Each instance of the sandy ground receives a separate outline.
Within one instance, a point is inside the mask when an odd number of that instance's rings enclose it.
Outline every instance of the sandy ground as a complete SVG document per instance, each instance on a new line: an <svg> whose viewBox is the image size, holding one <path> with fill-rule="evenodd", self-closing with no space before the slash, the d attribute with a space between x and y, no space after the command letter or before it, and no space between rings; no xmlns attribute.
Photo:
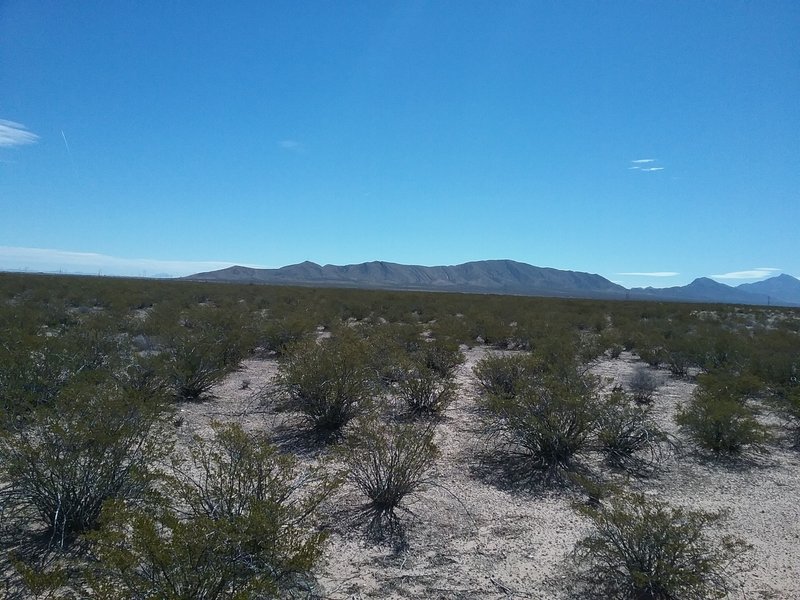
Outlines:
<svg viewBox="0 0 800 600"><path fill-rule="evenodd" d="M571 503L582 500L576 491L529 492L505 484L492 466L482 458L492 446L481 431L476 405L479 390L471 369L487 351L483 347L466 350L466 361L458 371L460 394L438 427L436 440L441 450L429 487L415 497L403 519L407 526L407 544L401 548L370 543L349 517L364 500L346 485L330 503L327 526L331 532L330 543L317 574L326 598L341 600L375 598L564 598L565 566L576 541L588 532L590 524L571 509ZM735 572L736 590L731 597L744 600L800 597L800 454L779 444L770 447L769 456L741 465L716 465L695 454L673 425L676 406L690 398L694 385L690 380L673 378L665 371L654 371L663 381L654 398L653 413L660 426L683 442L680 451L665 459L656 477L631 482L631 486L677 505L710 510L725 509L731 512L723 532L739 535L754 547ZM275 413L270 399L275 397L273 379L278 369L275 360L246 360L241 368L213 390L214 399L182 407L179 437L185 441L193 434L208 436L210 420L239 421L246 429L270 431L279 439L296 424L293 415ZM592 369L608 386L625 381L641 363L625 352L617 359L599 361ZM313 463L321 451L312 447L301 454L302 460Z"/></svg>

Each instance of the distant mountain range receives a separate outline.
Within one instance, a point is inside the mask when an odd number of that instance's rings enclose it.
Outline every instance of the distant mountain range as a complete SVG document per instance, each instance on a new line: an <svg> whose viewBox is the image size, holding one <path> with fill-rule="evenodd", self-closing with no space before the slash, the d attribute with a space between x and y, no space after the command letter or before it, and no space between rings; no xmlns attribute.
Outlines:
<svg viewBox="0 0 800 600"><path fill-rule="evenodd" d="M328 286L401 290L443 291L585 298L627 299L793 306L800 306L800 280L785 274L761 281L732 287L706 278L699 278L685 286L665 288L626 288L596 274L539 267L510 260L487 260L464 263L459 265L426 267L378 261L343 266L321 265L309 261L276 269L257 269L239 266L192 275L184 279L207 281L283 285Z"/></svg>

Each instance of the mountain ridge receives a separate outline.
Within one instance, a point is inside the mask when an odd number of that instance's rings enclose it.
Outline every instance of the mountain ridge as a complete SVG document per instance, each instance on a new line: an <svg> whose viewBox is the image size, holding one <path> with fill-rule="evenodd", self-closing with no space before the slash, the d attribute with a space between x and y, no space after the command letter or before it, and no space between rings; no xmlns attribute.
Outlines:
<svg viewBox="0 0 800 600"><path fill-rule="evenodd" d="M384 261L374 261L345 265L319 264L309 261L273 269L260 269L238 266L191 275L182 279L209 281L279 285L309 285L421 291L442 291L564 297L748 304L771 304L785 306L800 306L800 281L788 275L781 275L764 281L732 287L705 277L697 278L688 285L665 288L626 288L597 274L536 266L508 259L493 259L452 265L432 266L408 265Z"/></svg>

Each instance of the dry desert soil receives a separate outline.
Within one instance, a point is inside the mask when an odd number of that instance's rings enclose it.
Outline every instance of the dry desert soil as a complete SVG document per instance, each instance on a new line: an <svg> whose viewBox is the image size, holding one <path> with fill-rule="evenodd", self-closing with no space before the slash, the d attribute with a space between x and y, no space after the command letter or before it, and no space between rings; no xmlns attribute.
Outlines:
<svg viewBox="0 0 800 600"><path fill-rule="evenodd" d="M324 526L330 531L329 544L316 573L322 596L336 600L378 598L519 598L552 599L568 597L570 555L576 542L590 530L590 522L573 510L572 505L585 499L577 489L538 489L510 484L488 459L494 447L481 424L477 403L480 393L472 368L490 349L477 347L463 350L467 359L458 370L459 394L437 427L436 441L441 451L431 475L431 484L413 498L401 516L407 532L403 546L371 542L352 517L364 500L355 489L344 485L328 503ZM800 453L781 443L771 444L769 454L737 463L720 464L699 456L673 423L678 404L689 399L696 383L689 379L672 378L666 370L654 371L662 381L653 401L653 415L660 426L678 440L678 450L664 458L656 474L645 479L631 479L625 485L678 506L708 510L728 509L729 517L719 534L734 533L753 547L730 571L734 586L731 599L800 598ZM267 431L279 441L287 439L285 433L302 426L297 415L275 411L277 360L267 358L249 360L213 390L212 400L182 407L179 438L186 442L192 435L211 436L211 421L238 421L245 429ZM642 363L635 355L624 353L616 359L605 358L596 362L591 370L603 379L605 389L625 382ZM304 463L313 464L325 453L324 447L292 447Z"/></svg>

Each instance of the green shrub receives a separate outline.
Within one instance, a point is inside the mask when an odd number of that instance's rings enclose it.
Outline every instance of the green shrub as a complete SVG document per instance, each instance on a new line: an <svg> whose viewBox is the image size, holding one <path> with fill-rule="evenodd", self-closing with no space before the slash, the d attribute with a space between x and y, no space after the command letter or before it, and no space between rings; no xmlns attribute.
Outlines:
<svg viewBox="0 0 800 600"><path fill-rule="evenodd" d="M524 457L531 470L542 471L546 480L560 479L564 473L573 469L575 459L589 448L591 437L595 430L600 409L595 380L591 377L575 372L566 377L550 375L540 377L527 385L513 396L490 396L484 405L494 418L492 427L502 438L511 452Z"/></svg>
<svg viewBox="0 0 800 600"><path fill-rule="evenodd" d="M327 435L336 433L355 417L365 412L371 403L376 386L376 375L371 365L368 345L354 335L345 331L331 338L317 342L310 340L298 344L289 349L280 364L278 380L291 399L293 407L301 412L317 432Z"/></svg>
<svg viewBox="0 0 800 600"><path fill-rule="evenodd" d="M262 436L246 434L238 425L215 426L215 438L207 444L196 438L190 449L189 465L180 469L171 487L177 507L162 504L156 511L145 511L118 502L108 505L103 513L104 528L92 536L94 552L98 559L93 575L97 597L110 598L204 600L275 597L281 590L299 586L310 588L309 572L323 552L326 535L315 528L319 505L330 493L334 484L316 472L301 472L293 458L281 455Z"/></svg>
<svg viewBox="0 0 800 600"><path fill-rule="evenodd" d="M506 347L509 341L512 337L512 330L510 326L501 319L489 311L469 314L466 319L471 342L475 342L497 347Z"/></svg>
<svg viewBox="0 0 800 600"><path fill-rule="evenodd" d="M69 569L57 561L64 555L46 553L37 557L35 561L24 560L12 551L8 556L10 565L13 569L13 574L6 573L4 585L7 598L34 598L38 600L76 600L79 596L74 594ZM30 564L37 561L41 564Z"/></svg>
<svg viewBox="0 0 800 600"><path fill-rule="evenodd" d="M313 332L315 325L306 315L291 315L283 318L267 320L260 330L260 343L265 350L274 352L278 356L283 355L287 348L301 340Z"/></svg>
<svg viewBox="0 0 800 600"><path fill-rule="evenodd" d="M700 447L717 455L737 455L746 450L763 451L763 445L770 437L767 428L757 421L752 410L746 405L733 379L731 385L725 385L720 378L712 376L702 376L689 405L680 408L676 420L681 427Z"/></svg>
<svg viewBox="0 0 800 600"><path fill-rule="evenodd" d="M212 330L181 330L173 336L165 359L166 376L172 387L174 395L178 400L189 401L197 401L237 366L241 358L238 347L230 346L227 338Z"/></svg>
<svg viewBox="0 0 800 600"><path fill-rule="evenodd" d="M725 514L673 508L662 502L637 493L614 498L608 507L576 506L577 510L592 521L594 531L578 543L574 556L581 571L585 597L639 600L705 599L726 597L731 588L725 569L731 561L741 555L748 547L741 540L727 536L714 543L706 528L721 521Z"/></svg>
<svg viewBox="0 0 800 600"><path fill-rule="evenodd" d="M348 437L342 451L350 481L369 499L363 510L369 519L369 531L378 537L399 533L399 519L396 512L406 498L419 490L427 481L427 474L439 453L433 441L434 431L433 425L403 424L388 425L372 421L362 423Z"/></svg>
<svg viewBox="0 0 800 600"><path fill-rule="evenodd" d="M147 496L156 477L153 465L167 454L171 447L171 441L165 430L164 412L161 406L125 392L109 381L102 385L75 385L62 390L53 405L37 407L17 428L0 433L0 462L3 480L9 483L9 502L20 519L43 526L49 537L49 546L64 548L78 535L95 527L104 501L116 498L135 501Z"/></svg>
<svg viewBox="0 0 800 600"><path fill-rule="evenodd" d="M464 360L464 355L460 350L456 342L450 342L437 339L422 343L417 351L412 354L422 365L442 378L451 378L458 366L462 364Z"/></svg>
<svg viewBox="0 0 800 600"><path fill-rule="evenodd" d="M676 420L683 430L702 448L718 455L733 455L740 454L747 448L757 451L763 450L763 444L768 438L767 430L754 418L752 411L735 400L722 398L718 399L700 397L692 400L688 406L681 409Z"/></svg>
<svg viewBox="0 0 800 600"><path fill-rule="evenodd" d="M176 474L170 486L173 497L179 498L188 508L191 516L207 516L213 519L236 518L246 514L254 503L262 503L289 514L301 515L312 512L337 483L323 475L320 470L302 472L293 457L280 454L263 433L247 433L237 424L213 423L214 437L210 443L196 436L190 445L188 461L179 461L172 466Z"/></svg>
<svg viewBox="0 0 800 600"><path fill-rule="evenodd" d="M648 408L632 404L624 393L614 393L608 400L602 410L597 429L597 438L599 450L605 454L607 462L612 466L626 470L641 473L650 470L662 456L663 444L668 441L666 434L657 427L650 417Z"/></svg>
<svg viewBox="0 0 800 600"><path fill-rule="evenodd" d="M7 417L23 416L25 412L39 406L53 405L63 388L78 380L86 381L101 378L112 369L119 353L117 345L107 332L84 329L76 325L74 329L50 335L25 335L21 331L5 332L8 336L0 344L0 411Z"/></svg>
<svg viewBox="0 0 800 600"><path fill-rule="evenodd" d="M182 313L178 325L165 328L168 338L165 365L168 380L171 384L177 399L192 401L197 400L229 373L234 370L254 345L254 335L243 308L236 305L223 308L195 307Z"/></svg>
<svg viewBox="0 0 800 600"><path fill-rule="evenodd" d="M691 366L693 366L693 362L692 358L688 352L683 350L671 350L666 353L666 358L670 372L674 375L680 377L686 376Z"/></svg>
<svg viewBox="0 0 800 600"><path fill-rule="evenodd" d="M153 400L168 400L172 391L165 372L165 357L160 354L147 355L134 355L127 364L118 368L112 375L117 384L127 393L136 396Z"/></svg>
<svg viewBox="0 0 800 600"><path fill-rule="evenodd" d="M644 345L642 346L637 346L637 352L641 360L642 360L652 367L657 367L665 360L665 352L662 346L656 346Z"/></svg>
<svg viewBox="0 0 800 600"><path fill-rule="evenodd" d="M408 370L398 382L397 387L398 394L406 404L410 411L415 414L441 414L455 398L457 387L452 376L443 377L436 371L424 365L418 365Z"/></svg>
<svg viewBox="0 0 800 600"><path fill-rule="evenodd" d="M486 393L492 396L505 397L512 397L524 386L536 367L536 360L529 354L502 355L493 353L488 354L478 361L473 370L476 377Z"/></svg>
<svg viewBox="0 0 800 600"><path fill-rule="evenodd" d="M407 369L407 363L412 360L411 356L419 351L421 345L425 343L421 337L421 329L418 325L398 324L392 323L371 326L366 332L366 342L370 347L370 362L379 380L388 388L405 377Z"/></svg>

